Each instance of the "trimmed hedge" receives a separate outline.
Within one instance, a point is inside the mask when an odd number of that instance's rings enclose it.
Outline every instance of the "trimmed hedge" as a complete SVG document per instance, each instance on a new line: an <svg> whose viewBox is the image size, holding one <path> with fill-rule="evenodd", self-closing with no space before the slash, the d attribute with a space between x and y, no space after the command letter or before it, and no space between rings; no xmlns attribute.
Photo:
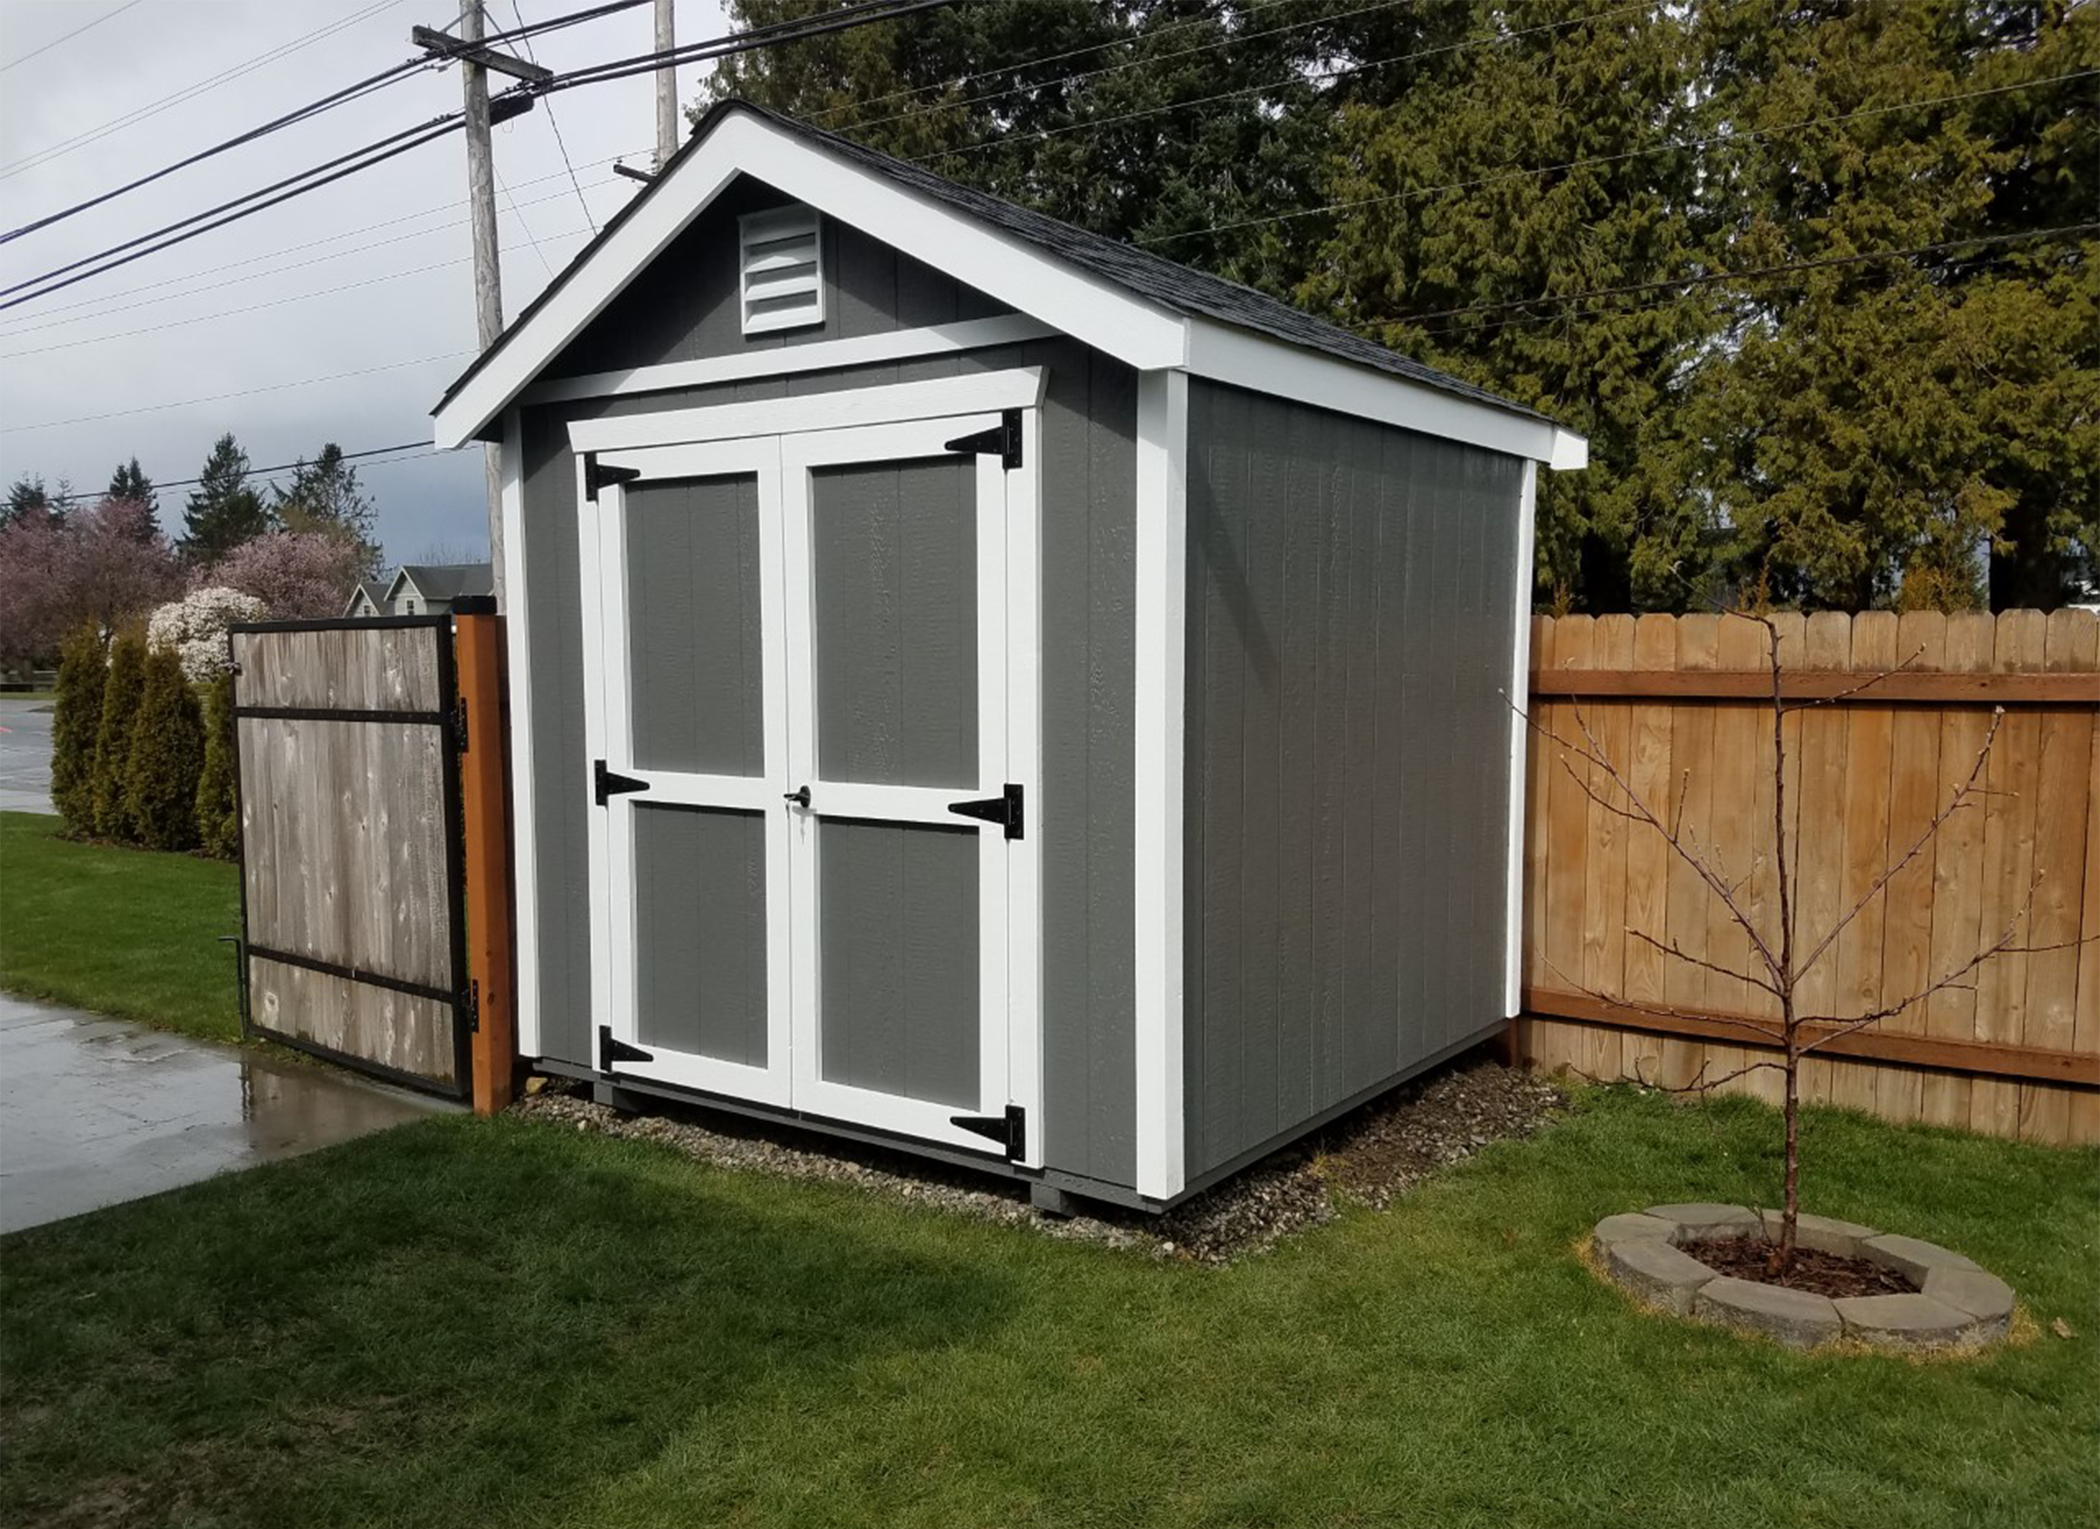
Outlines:
<svg viewBox="0 0 2100 1529"><path fill-rule="evenodd" d="M75 632L63 646L56 691L51 769L51 797L68 830L76 836L92 836L95 830L95 765L108 661L103 642L94 626L86 626Z"/></svg>
<svg viewBox="0 0 2100 1529"><path fill-rule="evenodd" d="M197 699L184 672L181 655L171 647L148 652L144 668L144 683L128 756L125 793L127 819L141 845L158 850L192 849L198 842L196 805L204 758L204 731Z"/></svg>
<svg viewBox="0 0 2100 1529"><path fill-rule="evenodd" d="M127 633L119 635L111 646L98 723L92 791L94 832L102 838L123 842L135 838L127 797L131 745L144 686L146 648L142 635Z"/></svg>
<svg viewBox="0 0 2100 1529"><path fill-rule="evenodd" d="M217 858L232 860L239 857L240 829L236 791L236 747L232 675L228 672L209 683L204 690L204 748L202 773L196 788L195 812L198 835L203 851Z"/></svg>

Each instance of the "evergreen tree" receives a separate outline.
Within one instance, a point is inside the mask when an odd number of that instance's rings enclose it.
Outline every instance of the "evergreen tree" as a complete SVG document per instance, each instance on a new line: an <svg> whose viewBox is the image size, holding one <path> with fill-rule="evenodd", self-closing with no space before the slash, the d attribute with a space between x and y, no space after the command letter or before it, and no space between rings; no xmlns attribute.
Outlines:
<svg viewBox="0 0 2100 1529"><path fill-rule="evenodd" d="M150 478L144 473L135 455L114 471L105 497L114 500L137 502L146 505L148 516L141 524L141 535L149 536L157 532L156 518L158 509L157 492Z"/></svg>
<svg viewBox="0 0 2100 1529"><path fill-rule="evenodd" d="M237 747L231 673L226 673L208 683L204 698L204 748L202 772L196 790L195 813L199 843L205 852L218 859L235 860L239 859L240 835L236 782Z"/></svg>
<svg viewBox="0 0 2100 1529"><path fill-rule="evenodd" d="M143 685L125 770L125 812L140 844L158 850L185 850L197 845L196 807L204 760L204 734L197 699L183 671L180 655L171 646L148 652L144 666Z"/></svg>
<svg viewBox="0 0 2100 1529"><path fill-rule="evenodd" d="M358 571L360 578L377 576L382 551L376 536L376 509L371 499L361 490L356 469L346 462L339 444L327 442L312 463L299 459L289 484L275 490L274 513L286 530L321 532L355 547L359 556Z"/></svg>
<svg viewBox="0 0 2100 1529"><path fill-rule="evenodd" d="M35 515L57 518L61 513L41 476L25 473L8 488L4 502L0 502L0 529L26 516Z"/></svg>
<svg viewBox="0 0 2100 1529"><path fill-rule="evenodd" d="M185 559L195 564L209 563L239 545L274 528L274 518L258 492L248 485L249 459L230 432L218 439L200 472L200 483L189 497L184 517L185 527L179 546Z"/></svg>
<svg viewBox="0 0 2100 1529"><path fill-rule="evenodd" d="M66 641L61 654L54 711L50 782L51 799L73 835L91 838L96 827L94 799L95 766L108 658L98 629L83 625Z"/></svg>
<svg viewBox="0 0 2100 1529"><path fill-rule="evenodd" d="M146 650L142 635L124 632L111 645L97 733L92 793L95 834L110 841L127 842L135 837L127 799L129 757L143 688Z"/></svg>

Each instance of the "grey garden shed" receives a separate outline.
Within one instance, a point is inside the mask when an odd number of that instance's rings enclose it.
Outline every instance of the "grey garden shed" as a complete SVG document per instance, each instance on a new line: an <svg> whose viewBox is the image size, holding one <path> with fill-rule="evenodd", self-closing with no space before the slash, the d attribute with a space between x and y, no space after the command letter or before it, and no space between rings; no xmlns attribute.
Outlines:
<svg viewBox="0 0 2100 1529"><path fill-rule="evenodd" d="M1083 232L752 106L729 101L453 386L435 410L439 446L500 441L510 662L520 1051L546 1071L778 1117L1025 1177L1042 1200L1063 1193L1162 1208L1497 1029L1515 1009L1523 743L1508 700L1525 681L1535 471L1582 466L1586 444L1546 418L1237 286Z"/></svg>

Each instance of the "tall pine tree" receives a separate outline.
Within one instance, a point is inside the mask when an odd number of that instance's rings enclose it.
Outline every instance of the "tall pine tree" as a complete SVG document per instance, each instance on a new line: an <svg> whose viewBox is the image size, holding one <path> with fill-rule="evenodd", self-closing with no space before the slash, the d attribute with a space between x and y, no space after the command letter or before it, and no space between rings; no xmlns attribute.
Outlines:
<svg viewBox="0 0 2100 1529"><path fill-rule="evenodd" d="M356 468L347 462L339 445L327 442L311 463L302 458L295 466L290 483L275 490L274 514L287 530L319 532L342 540L358 549L360 577L376 576L382 551L376 535L376 510L371 498L362 491Z"/></svg>
<svg viewBox="0 0 2100 1529"><path fill-rule="evenodd" d="M111 478L106 498L142 503L147 507L148 516L134 524L142 539L150 538L157 530L156 522L158 507L157 492L150 478L143 471L135 454L116 469Z"/></svg>
<svg viewBox="0 0 2100 1529"><path fill-rule="evenodd" d="M274 528L274 518L258 492L248 485L249 459L230 432L218 439L200 472L200 483L189 497L184 517L184 533L178 545L185 559L196 564L209 563L239 545Z"/></svg>

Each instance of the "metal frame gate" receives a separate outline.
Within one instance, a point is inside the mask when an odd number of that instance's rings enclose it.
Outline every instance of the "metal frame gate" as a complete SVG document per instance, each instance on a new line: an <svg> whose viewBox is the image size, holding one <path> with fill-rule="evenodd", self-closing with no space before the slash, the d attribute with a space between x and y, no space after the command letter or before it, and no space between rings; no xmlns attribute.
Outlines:
<svg viewBox="0 0 2100 1529"><path fill-rule="evenodd" d="M244 1031L407 1087L456 1098L472 1091L471 1047L478 1006L468 967L460 754L466 743L449 614L242 624L231 629L241 854L241 1009Z"/></svg>

